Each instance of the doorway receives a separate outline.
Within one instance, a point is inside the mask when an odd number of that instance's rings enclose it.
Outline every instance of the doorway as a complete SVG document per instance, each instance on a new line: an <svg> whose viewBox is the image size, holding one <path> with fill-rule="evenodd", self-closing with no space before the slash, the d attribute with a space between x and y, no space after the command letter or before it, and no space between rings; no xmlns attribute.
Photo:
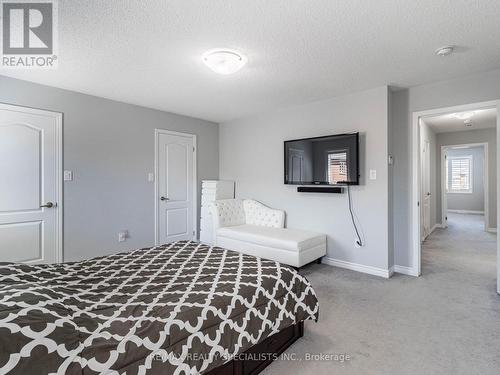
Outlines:
<svg viewBox="0 0 500 375"><path fill-rule="evenodd" d="M498 111L500 106L500 101L486 102L438 109L413 113L412 144L412 183L411 217L413 260L413 273L418 275L422 274L422 240L428 237L436 229L447 228L448 209L449 201L446 196L457 193L462 194L461 203L466 200L464 194L470 194L474 189L474 165L471 155L457 156L453 162L447 156L451 149L466 149L466 146L476 146L483 155L487 154L484 158L484 176L481 180L485 179L482 209L471 210L463 214L484 213L485 221L482 228L492 232L496 230L496 224L498 216L498 203L496 199L499 187L496 183L496 176L500 158L499 153L494 157L495 165L487 168L488 160L491 164L491 145L483 145L493 138L495 142L494 147L496 152L496 143L499 135L496 131L499 123ZM469 130L475 130L476 137L487 128L495 128L494 134L484 141L469 141L465 142L459 137L459 133L465 134ZM439 135L433 139L432 131L426 136L426 128L434 128L438 125L445 126L436 133L447 133L449 143L443 143L446 137ZM494 112L495 116L491 124L485 125L479 121L482 116L486 116L490 112ZM500 292L500 267L497 266L497 292ZM495 244L498 265L500 250L495 236ZM426 160L428 155L432 155L433 151L436 162ZM430 204L430 214L428 213L426 197ZM460 214L458 207L453 214ZM494 200L490 199L494 193ZM435 179L434 186L431 180ZM429 147L432 152L427 152ZM472 150L466 150L470 154ZM430 187L427 181L431 181ZM445 190L445 198L442 197ZM425 144L428 140L430 145ZM431 175L430 179L426 176Z"/></svg>
<svg viewBox="0 0 500 375"><path fill-rule="evenodd" d="M62 222L63 206L62 193L62 114L48 111L3 104L0 105L0 261L30 263L54 263L63 261Z"/></svg>
<svg viewBox="0 0 500 375"><path fill-rule="evenodd" d="M197 225L196 221L197 203L196 151L196 135L156 129L155 134L155 239L156 245L182 240L189 240L196 239Z"/></svg>
<svg viewBox="0 0 500 375"><path fill-rule="evenodd" d="M441 221L443 228L447 228L450 214L472 215L476 215L475 222L482 222L483 231L496 232L496 224L493 224L494 228L490 227L490 221L496 222L495 218L490 218L490 209L489 205L490 197L490 190L489 186L491 182L489 176L489 145L487 141L480 143L447 145L441 145L441 179L440 184L442 208L441 213L442 220ZM460 219L460 215L453 215L455 220Z"/></svg>

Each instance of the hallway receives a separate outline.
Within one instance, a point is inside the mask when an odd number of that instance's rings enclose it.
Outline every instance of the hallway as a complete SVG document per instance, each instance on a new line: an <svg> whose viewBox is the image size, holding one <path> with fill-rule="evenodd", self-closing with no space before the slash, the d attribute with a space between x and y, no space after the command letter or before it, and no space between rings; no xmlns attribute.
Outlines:
<svg viewBox="0 0 500 375"><path fill-rule="evenodd" d="M422 245L422 274L427 275L437 273L450 274L459 279L473 280L486 286L485 282L493 289L496 277L496 234L484 232L484 217L480 215L448 213L448 228L435 230Z"/></svg>

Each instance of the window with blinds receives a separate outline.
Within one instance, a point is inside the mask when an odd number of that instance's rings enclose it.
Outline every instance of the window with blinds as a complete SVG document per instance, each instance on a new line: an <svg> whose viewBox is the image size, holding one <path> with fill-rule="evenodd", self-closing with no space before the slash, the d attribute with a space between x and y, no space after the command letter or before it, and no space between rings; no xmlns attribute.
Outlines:
<svg viewBox="0 0 500 375"><path fill-rule="evenodd" d="M447 188L448 192L453 193L472 193L472 156L471 156L452 157L448 158L447 167L447 175L448 179L447 184Z"/></svg>
<svg viewBox="0 0 500 375"><path fill-rule="evenodd" d="M339 152L328 152L328 180L329 184L335 184L344 182L348 181L347 151L343 151Z"/></svg>

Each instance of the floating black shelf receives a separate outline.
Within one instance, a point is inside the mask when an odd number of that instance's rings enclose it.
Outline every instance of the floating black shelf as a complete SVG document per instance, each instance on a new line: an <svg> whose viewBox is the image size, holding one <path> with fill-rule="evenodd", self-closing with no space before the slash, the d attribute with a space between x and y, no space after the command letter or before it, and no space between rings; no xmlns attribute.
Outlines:
<svg viewBox="0 0 500 375"><path fill-rule="evenodd" d="M305 186L301 186L297 187L297 192L314 193L334 193L339 194L343 193L343 187L325 187Z"/></svg>

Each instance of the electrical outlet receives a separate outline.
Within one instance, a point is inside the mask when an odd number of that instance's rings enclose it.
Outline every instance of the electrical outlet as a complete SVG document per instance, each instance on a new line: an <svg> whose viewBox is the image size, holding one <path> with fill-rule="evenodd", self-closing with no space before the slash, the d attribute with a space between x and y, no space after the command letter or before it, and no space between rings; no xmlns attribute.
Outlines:
<svg viewBox="0 0 500 375"><path fill-rule="evenodd" d="M148 182L154 182L155 178L154 173L148 173L148 178L147 176Z"/></svg>
<svg viewBox="0 0 500 375"><path fill-rule="evenodd" d="M123 230L118 233L118 242L122 242L127 241L125 240L129 237L128 232L127 230Z"/></svg>

